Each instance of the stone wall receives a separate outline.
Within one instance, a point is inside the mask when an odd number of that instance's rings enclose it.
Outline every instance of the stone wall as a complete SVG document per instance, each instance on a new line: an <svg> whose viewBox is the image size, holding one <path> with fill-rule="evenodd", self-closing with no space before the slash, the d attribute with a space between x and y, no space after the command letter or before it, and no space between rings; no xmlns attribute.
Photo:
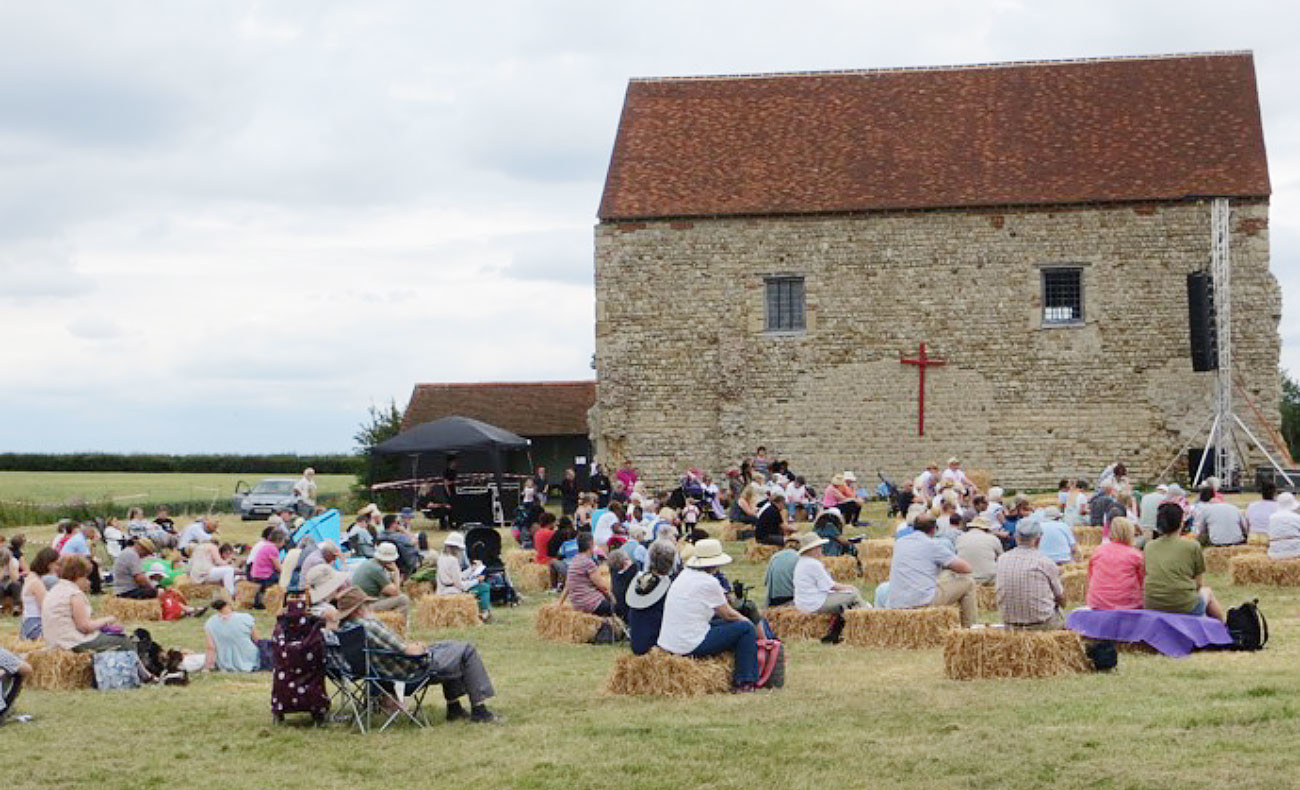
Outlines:
<svg viewBox="0 0 1300 790"><path fill-rule="evenodd" d="M1200 429L1212 405L1213 373L1193 373L1189 357L1185 275L1210 263L1209 203L1170 204L983 212L928 212L831 217L747 218L600 224L595 230L598 400L591 419L598 457L612 463L628 455L653 482L665 483L691 463L718 472L762 443L819 484L835 471L853 469L865 481L879 470L897 481L911 478L927 461L959 454L969 469L987 469L1009 486L1053 486L1062 475L1095 477L1106 464L1120 458L1138 478L1153 478ZM1237 372L1267 423L1278 426L1280 290L1268 267L1267 203L1233 205L1234 344ZM1083 265L1085 323L1075 326L1043 327L1040 266ZM795 335L764 332L764 275L786 273L806 276L807 330ZM926 436L917 436L918 369L900 364L900 352L913 357L921 340L948 364L927 370ZM1258 423L1244 403L1237 410L1261 437Z"/></svg>

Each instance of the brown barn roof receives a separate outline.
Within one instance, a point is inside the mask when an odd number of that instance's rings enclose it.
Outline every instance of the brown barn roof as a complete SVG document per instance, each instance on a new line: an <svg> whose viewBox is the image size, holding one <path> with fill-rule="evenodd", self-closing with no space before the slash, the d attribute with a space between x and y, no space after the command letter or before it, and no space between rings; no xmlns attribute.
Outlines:
<svg viewBox="0 0 1300 790"><path fill-rule="evenodd" d="M486 422L525 437L561 435L584 435L588 433L587 412L595 402L595 381L571 381L567 382L472 383L420 383L415 386L401 425L403 430L447 416L463 416Z"/></svg>
<svg viewBox="0 0 1300 790"><path fill-rule="evenodd" d="M882 210L1161 200L1198 196L1265 197L1271 192L1251 53L1214 53L1194 55L851 72L638 80L629 83L599 214L601 220L720 215L803 214Z"/></svg>

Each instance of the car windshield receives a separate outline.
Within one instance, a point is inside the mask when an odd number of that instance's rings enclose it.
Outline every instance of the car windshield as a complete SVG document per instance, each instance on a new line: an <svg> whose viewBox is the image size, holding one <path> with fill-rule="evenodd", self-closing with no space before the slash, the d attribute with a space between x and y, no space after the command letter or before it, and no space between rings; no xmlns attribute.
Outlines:
<svg viewBox="0 0 1300 790"><path fill-rule="evenodd" d="M287 495L292 493L293 487L293 482L286 480L264 480L257 484L251 493L258 494Z"/></svg>

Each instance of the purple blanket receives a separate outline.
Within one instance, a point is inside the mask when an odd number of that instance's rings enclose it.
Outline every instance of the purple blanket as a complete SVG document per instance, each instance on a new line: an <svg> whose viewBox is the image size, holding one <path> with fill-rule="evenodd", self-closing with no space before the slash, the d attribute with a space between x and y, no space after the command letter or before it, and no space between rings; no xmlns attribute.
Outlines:
<svg viewBox="0 0 1300 790"><path fill-rule="evenodd" d="M1224 624L1213 618L1145 610L1100 610L1078 609L1068 614L1067 627L1091 639L1144 643L1165 655L1177 657L1186 656L1194 650L1213 645L1230 645L1233 641Z"/></svg>

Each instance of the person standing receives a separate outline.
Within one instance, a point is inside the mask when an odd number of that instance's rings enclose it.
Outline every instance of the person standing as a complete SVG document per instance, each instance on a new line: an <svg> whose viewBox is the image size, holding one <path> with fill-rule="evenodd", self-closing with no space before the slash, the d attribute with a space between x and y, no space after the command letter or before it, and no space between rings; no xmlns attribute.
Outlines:
<svg viewBox="0 0 1300 790"><path fill-rule="evenodd" d="M597 464L595 473L590 476L588 483L588 490L596 495L598 507L602 509L609 507L612 484L603 464Z"/></svg>
<svg viewBox="0 0 1300 790"><path fill-rule="evenodd" d="M622 484L624 492L630 494L639 479L639 473L634 467L631 458L625 458L620 468L616 474L616 479Z"/></svg>
<svg viewBox="0 0 1300 790"><path fill-rule="evenodd" d="M571 467L565 469L564 476L559 485L562 515L574 515L577 509L580 491L575 470Z"/></svg>
<svg viewBox="0 0 1300 790"><path fill-rule="evenodd" d="M318 487L315 481L315 472L314 468L309 467L303 470L303 475L293 488L293 493L299 500L298 514L305 517L310 516L316 507Z"/></svg>

